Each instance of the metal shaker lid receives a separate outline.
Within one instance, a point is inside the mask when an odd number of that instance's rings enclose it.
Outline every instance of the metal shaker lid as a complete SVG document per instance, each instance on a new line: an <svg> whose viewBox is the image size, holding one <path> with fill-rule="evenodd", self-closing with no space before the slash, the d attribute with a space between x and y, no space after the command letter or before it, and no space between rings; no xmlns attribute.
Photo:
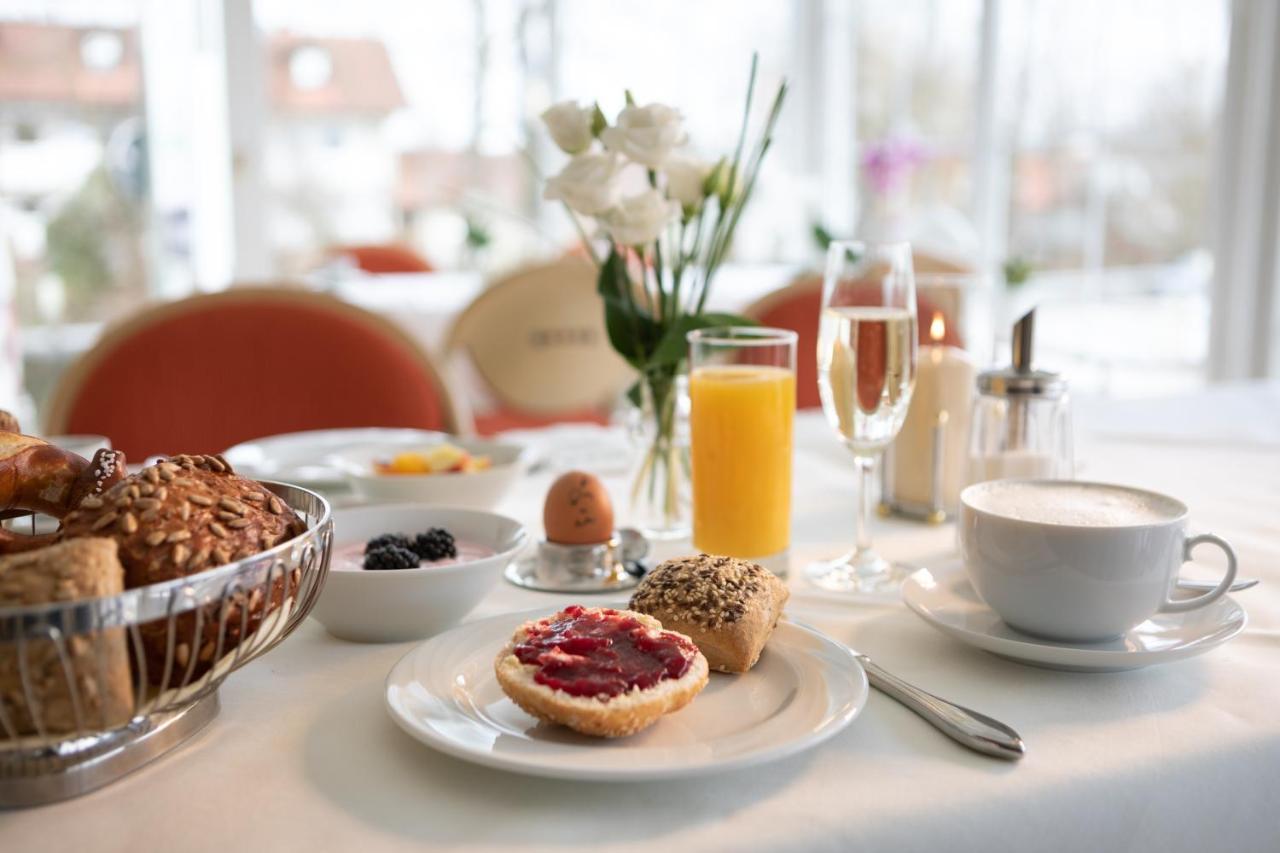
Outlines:
<svg viewBox="0 0 1280 853"><path fill-rule="evenodd" d="M1035 309L1033 308L1020 318L1013 327L1011 366L982 372L978 377L977 384L980 393L998 396L1033 396L1051 399L1060 397L1067 391L1067 383L1059 373L1034 369L1032 365Z"/></svg>

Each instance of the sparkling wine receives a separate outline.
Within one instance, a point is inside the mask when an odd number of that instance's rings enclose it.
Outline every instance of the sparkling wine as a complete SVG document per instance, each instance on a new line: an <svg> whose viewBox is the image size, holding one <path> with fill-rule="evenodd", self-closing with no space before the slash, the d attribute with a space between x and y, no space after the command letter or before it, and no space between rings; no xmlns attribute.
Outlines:
<svg viewBox="0 0 1280 853"><path fill-rule="evenodd" d="M842 306L825 308L821 314L818 349L819 389L827 421L857 453L878 453L895 437L906 416L915 380L917 340L916 319L912 311L893 307Z"/></svg>

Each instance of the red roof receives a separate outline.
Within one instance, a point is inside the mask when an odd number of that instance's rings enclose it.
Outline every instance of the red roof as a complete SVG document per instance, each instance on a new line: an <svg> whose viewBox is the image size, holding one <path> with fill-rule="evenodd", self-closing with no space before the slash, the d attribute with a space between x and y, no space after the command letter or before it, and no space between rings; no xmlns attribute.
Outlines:
<svg viewBox="0 0 1280 853"><path fill-rule="evenodd" d="M0 101L31 101L76 102L117 106L134 105L139 99L140 70L135 33L128 30L84 28L9 23L0 25ZM84 37L95 32L108 32L121 38L123 51L120 62L112 69L99 71L86 67L81 57L81 42Z"/></svg>
<svg viewBox="0 0 1280 853"><path fill-rule="evenodd" d="M141 79L136 30L0 22L0 101L70 102L124 107L139 104ZM283 112L317 114L348 112L383 114L404 106L404 97L383 43L367 39L307 38L288 34L270 36L268 73L271 104ZM290 60L297 48L318 47L328 55L332 72L323 84L307 90L295 85L290 72ZM80 52L83 39L98 32L119 36L123 50L119 63L107 71L87 68Z"/></svg>
<svg viewBox="0 0 1280 853"><path fill-rule="evenodd" d="M310 113L349 112L388 113L405 105L404 97L384 45L379 41L364 39L307 38L290 35L273 35L270 42L270 64L269 73L272 103L292 111ZM290 61L296 49L316 46L328 54L332 69L329 79L324 85L311 89L302 89L294 85L290 72Z"/></svg>

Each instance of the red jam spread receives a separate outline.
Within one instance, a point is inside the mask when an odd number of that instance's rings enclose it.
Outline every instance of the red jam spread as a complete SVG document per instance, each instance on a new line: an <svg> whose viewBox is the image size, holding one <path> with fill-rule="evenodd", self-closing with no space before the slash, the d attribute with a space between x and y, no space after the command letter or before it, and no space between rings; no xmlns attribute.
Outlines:
<svg viewBox="0 0 1280 853"><path fill-rule="evenodd" d="M537 683L577 696L615 697L636 688L649 688L665 678L678 678L685 674L695 658L697 648L686 638L668 631L652 632L636 619L611 609L589 612L575 604L548 618L532 625L525 640L515 647L514 653L520 662L539 666L533 678Z"/></svg>

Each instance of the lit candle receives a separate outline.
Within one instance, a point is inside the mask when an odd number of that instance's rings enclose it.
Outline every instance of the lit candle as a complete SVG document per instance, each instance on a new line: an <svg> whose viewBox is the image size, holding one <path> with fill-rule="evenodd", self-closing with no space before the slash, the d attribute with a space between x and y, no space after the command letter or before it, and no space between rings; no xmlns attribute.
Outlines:
<svg viewBox="0 0 1280 853"><path fill-rule="evenodd" d="M968 428L975 373L974 363L963 350L940 344L946 334L946 323L942 312L935 312L930 322L929 337L933 343L922 347L918 361L916 385L905 422L893 446L892 488L894 503L929 508L937 504L950 511L956 507L959 493L964 484L967 461ZM940 450L942 459L934 463Z"/></svg>

